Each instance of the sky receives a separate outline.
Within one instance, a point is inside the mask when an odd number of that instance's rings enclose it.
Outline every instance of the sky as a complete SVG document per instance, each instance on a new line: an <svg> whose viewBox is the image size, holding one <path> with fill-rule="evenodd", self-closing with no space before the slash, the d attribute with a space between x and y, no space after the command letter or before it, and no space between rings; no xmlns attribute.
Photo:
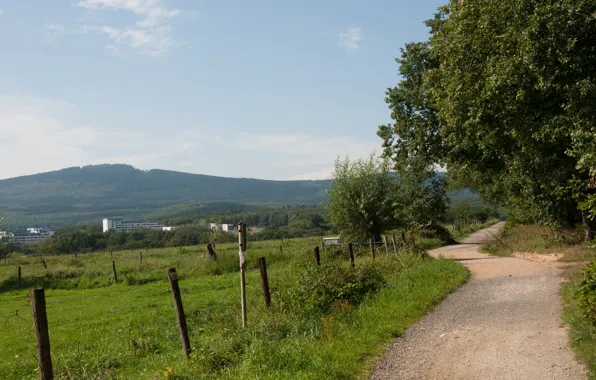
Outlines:
<svg viewBox="0 0 596 380"><path fill-rule="evenodd" d="M118 162L144 169L156 168L229 177L247 177L279 180L328 178L338 157L358 158L381 152L381 141L376 135L378 125L390 122L390 113L384 100L386 89L400 81L395 60L404 43L427 39L428 31L424 23L444 1L366 0L207 0L0 0L0 179L77 166Z"/></svg>

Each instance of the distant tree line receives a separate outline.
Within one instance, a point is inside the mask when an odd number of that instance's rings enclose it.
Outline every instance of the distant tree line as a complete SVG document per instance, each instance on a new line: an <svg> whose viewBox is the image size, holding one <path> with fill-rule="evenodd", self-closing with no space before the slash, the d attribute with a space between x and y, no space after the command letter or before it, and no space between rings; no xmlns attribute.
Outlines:
<svg viewBox="0 0 596 380"><path fill-rule="evenodd" d="M325 219L325 211L323 207L306 206L298 207L269 208L247 211L231 212L212 212L166 218L164 223L177 227L171 231L161 231L145 229L120 232L103 232L100 224L94 224L57 229L54 236L37 244L19 245L4 241L2 252L20 252L26 254L68 254L101 251L191 246L201 244L232 242L237 240L236 234L224 232L218 227L214 232L209 226L212 222L219 226L224 223L231 224L246 223L251 227L250 236L252 241L310 236L320 236L331 231Z"/></svg>

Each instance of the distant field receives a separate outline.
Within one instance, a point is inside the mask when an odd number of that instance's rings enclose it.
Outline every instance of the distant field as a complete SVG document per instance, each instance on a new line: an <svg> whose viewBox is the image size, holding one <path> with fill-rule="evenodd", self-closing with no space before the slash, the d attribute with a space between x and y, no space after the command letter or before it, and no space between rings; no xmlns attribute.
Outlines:
<svg viewBox="0 0 596 380"><path fill-rule="evenodd" d="M11 258L0 266L0 378L21 379L38 378L31 310L27 296L28 288L43 285L46 291L54 368L57 378L126 379L269 378L356 378L370 365L370 358L467 278L469 272L453 262L424 260L410 255L385 257L383 249L379 250L373 267L368 248L357 249L356 271L350 272L346 253L332 250L322 252L323 267L315 268L312 247L321 242L317 239L293 239L284 243L282 254L279 241L254 242L247 257L248 329L241 329L240 313L237 244L216 245L220 259L216 262L208 261L205 247L151 250L143 253L143 264L139 263L138 251L114 252L119 283L114 283L109 252L72 256L46 257L47 272L37 257ZM320 295L309 296L309 287L342 284L335 276L339 273L363 273L368 276L366 271L381 274L384 285L380 289L365 296L359 306L343 300L324 312L311 308ZM194 354L189 361L184 361L165 270L171 267L178 269ZM256 263L258 255L267 257L273 302L269 311L264 305ZM22 290L17 290L16 269L20 265L23 273Z"/></svg>

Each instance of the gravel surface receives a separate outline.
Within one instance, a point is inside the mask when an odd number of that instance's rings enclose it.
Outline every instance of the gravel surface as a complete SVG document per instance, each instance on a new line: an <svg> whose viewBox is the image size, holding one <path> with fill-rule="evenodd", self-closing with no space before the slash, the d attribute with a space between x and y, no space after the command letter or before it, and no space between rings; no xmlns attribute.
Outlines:
<svg viewBox="0 0 596 380"><path fill-rule="evenodd" d="M517 258L501 258L478 253L479 243L489 238L503 227L502 223L471 235L461 245L445 247L429 252L433 257L443 257L459 261L466 265L472 273L471 281L449 296L433 311L394 342L386 353L386 359L373 370L370 379L445 379L454 380L458 379L541 380L586 379L585 369L576 361L568 343L568 332L561 319L561 306L559 292L561 281L559 263L530 261Z"/></svg>

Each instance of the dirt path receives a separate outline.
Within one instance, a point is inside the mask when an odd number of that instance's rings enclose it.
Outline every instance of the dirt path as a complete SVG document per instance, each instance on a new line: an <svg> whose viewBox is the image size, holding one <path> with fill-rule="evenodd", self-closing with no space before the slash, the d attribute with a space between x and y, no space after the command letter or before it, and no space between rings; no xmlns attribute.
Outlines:
<svg viewBox="0 0 596 380"><path fill-rule="evenodd" d="M517 380L539 380L586 379L585 370L576 360L568 344L568 333L561 320L560 285L560 264L551 262L538 262L514 258L503 258L486 255L478 252L479 245L504 226L499 224L471 235L461 245L444 247L430 252L433 257L443 257L459 261L466 265L472 273L471 280L439 305L436 309L394 342L389 349L386 358L371 374L371 379L476 380L482 379Z"/></svg>

